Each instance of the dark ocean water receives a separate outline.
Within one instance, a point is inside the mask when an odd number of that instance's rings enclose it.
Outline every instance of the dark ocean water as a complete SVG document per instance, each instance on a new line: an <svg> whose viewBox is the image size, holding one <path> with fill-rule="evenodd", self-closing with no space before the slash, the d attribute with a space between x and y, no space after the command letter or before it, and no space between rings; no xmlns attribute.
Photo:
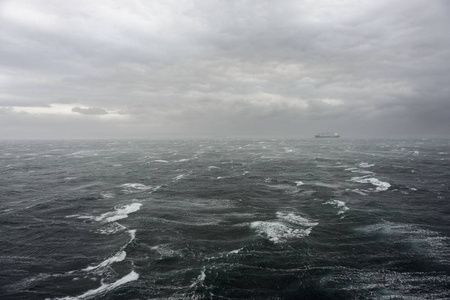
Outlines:
<svg viewBox="0 0 450 300"><path fill-rule="evenodd" d="M441 299L450 298L450 140L317 140L96 141L0 141L0 299Z"/></svg>

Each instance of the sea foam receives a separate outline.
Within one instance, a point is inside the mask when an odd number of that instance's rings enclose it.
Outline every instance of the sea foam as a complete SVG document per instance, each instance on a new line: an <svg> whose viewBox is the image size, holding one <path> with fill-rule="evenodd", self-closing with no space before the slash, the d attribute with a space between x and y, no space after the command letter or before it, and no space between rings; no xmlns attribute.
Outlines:
<svg viewBox="0 0 450 300"><path fill-rule="evenodd" d="M318 223L317 222L313 222L301 216L291 213L277 212L276 214L278 218L286 221L290 223L302 226L308 227L312 227L318 225Z"/></svg>
<svg viewBox="0 0 450 300"><path fill-rule="evenodd" d="M374 166L374 164L370 164L365 162L361 162L359 165L359 167L366 168Z"/></svg>
<svg viewBox="0 0 450 300"><path fill-rule="evenodd" d="M102 284L99 288L91 290L88 291L81 295L73 297L69 297L57 298L55 299L64 300L80 300L89 299L94 297L105 293L115 289L120 286L125 284L129 282L137 280L139 278L139 274L134 271L131 271L131 272L118 280L112 283L106 284Z"/></svg>
<svg viewBox="0 0 450 300"><path fill-rule="evenodd" d="M102 269L110 265L115 262L119 262L123 261L126 257L126 252L124 251L120 251L113 256L105 260L99 264L94 266L90 266L86 268L82 269L82 271L91 271L95 270Z"/></svg>
<svg viewBox="0 0 450 300"><path fill-rule="evenodd" d="M385 191L388 190L391 185L389 184L391 183L381 181L378 179L373 177L363 176L361 177L355 177L351 178L351 181L361 183L370 183L375 186L376 186L376 190L377 192L381 191Z"/></svg>
<svg viewBox="0 0 450 300"><path fill-rule="evenodd" d="M345 202L338 200L331 200L326 202L325 203L325 204L329 204L334 206L339 209L337 214L340 215L344 214L349 208L347 207Z"/></svg>
<svg viewBox="0 0 450 300"><path fill-rule="evenodd" d="M285 242L291 239L302 238L310 235L312 228L318 224L317 222L313 222L301 216L297 215L293 213L277 212L277 220L271 221L256 221L251 223L250 226L253 229L260 235L265 237L272 242L276 244Z"/></svg>
<svg viewBox="0 0 450 300"><path fill-rule="evenodd" d="M312 228L300 229L292 228L286 225L279 222L273 222L258 221L250 223L250 227L256 230L258 234L266 237L274 243L280 243L284 242L289 239L296 238L301 238L309 235Z"/></svg>
<svg viewBox="0 0 450 300"><path fill-rule="evenodd" d="M127 193L132 193L138 191L142 191L147 190L154 189L154 187L145 185L140 183L126 183L121 185L121 186L123 189L121 190Z"/></svg>
<svg viewBox="0 0 450 300"><path fill-rule="evenodd" d="M140 203L133 203L123 206L121 206L117 207L115 211L105 213L100 216L95 218L96 221L100 221L113 222L122 219L127 218L129 214L137 211L141 209L142 204Z"/></svg>

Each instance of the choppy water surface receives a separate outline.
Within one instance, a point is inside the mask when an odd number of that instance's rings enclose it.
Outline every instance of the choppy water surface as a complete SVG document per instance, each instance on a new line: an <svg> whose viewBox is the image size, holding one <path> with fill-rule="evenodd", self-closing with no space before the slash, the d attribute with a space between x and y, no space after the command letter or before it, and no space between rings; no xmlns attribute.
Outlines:
<svg viewBox="0 0 450 300"><path fill-rule="evenodd" d="M0 299L353 299L450 299L449 140L339 140L122 141L68 141L0 142Z"/></svg>

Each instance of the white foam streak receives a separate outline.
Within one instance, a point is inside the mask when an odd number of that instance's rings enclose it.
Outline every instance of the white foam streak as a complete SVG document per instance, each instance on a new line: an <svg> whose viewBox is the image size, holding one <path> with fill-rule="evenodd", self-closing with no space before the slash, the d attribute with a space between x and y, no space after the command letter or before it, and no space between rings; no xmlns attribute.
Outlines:
<svg viewBox="0 0 450 300"><path fill-rule="evenodd" d="M206 278L205 270L207 269L203 268L200 274L194 282L192 283L190 287L192 288L193 287L200 284L204 284L203 283Z"/></svg>
<svg viewBox="0 0 450 300"><path fill-rule="evenodd" d="M258 221L250 223L250 227L256 230L260 234L268 238L271 242L276 243L280 243L286 241L287 239L298 238L304 237L309 235L311 231L311 228L305 229L297 229L289 227L279 222L271 222Z"/></svg>
<svg viewBox="0 0 450 300"><path fill-rule="evenodd" d="M100 263L100 264L94 266L90 266L86 268L82 269L82 271L86 271L101 270L115 262L119 262L123 261L126 257L126 253L123 249L135 239L136 230L129 230L128 232L130 236L130 238L129 242L122 247L116 254Z"/></svg>
<svg viewBox="0 0 450 300"><path fill-rule="evenodd" d="M173 179L176 181L177 181L181 179L186 175L183 174L181 174L177 176Z"/></svg>
<svg viewBox="0 0 450 300"><path fill-rule="evenodd" d="M57 299L64 300L82 300L91 298L98 295L103 294L129 282L137 280L139 278L139 274L134 271L131 271L130 273L116 281L112 283L108 284L102 284L99 288L87 291L87 292L83 294L78 296L72 297L57 298Z"/></svg>
<svg viewBox="0 0 450 300"><path fill-rule="evenodd" d="M369 195L363 191L362 191L358 189L353 189L352 192L358 193L358 194L366 196L367 195Z"/></svg>
<svg viewBox="0 0 450 300"><path fill-rule="evenodd" d="M301 216L297 215L293 213L289 213L277 212L277 217L291 223L296 224L302 226L308 227L312 227L318 225L318 223L316 222L312 222L309 220Z"/></svg>
<svg viewBox="0 0 450 300"><path fill-rule="evenodd" d="M245 248L241 248L239 249L233 250L228 253L229 254L237 254Z"/></svg>
<svg viewBox="0 0 450 300"><path fill-rule="evenodd" d="M131 203L133 204L126 205L122 207L118 207L114 212L109 212L105 213L100 216L95 218L96 221L100 221L113 222L122 219L127 218L129 214L137 211L141 209L142 204L140 203Z"/></svg>
<svg viewBox="0 0 450 300"><path fill-rule="evenodd" d="M274 243L280 243L285 242L290 239L298 238L302 238L310 235L312 228L318 224L317 222L313 222L301 216L297 215L293 213L277 212L277 217L280 221L260 221L252 222L249 226L253 229L259 234L267 238Z"/></svg>
<svg viewBox="0 0 450 300"><path fill-rule="evenodd" d="M176 162L184 162L192 160L190 159L181 159L179 160L174 161Z"/></svg>
<svg viewBox="0 0 450 300"><path fill-rule="evenodd" d="M114 234L118 232L126 229L126 227L116 222L112 222L114 223L110 223L109 225L102 229L99 229L98 232L102 234L109 235Z"/></svg>
<svg viewBox="0 0 450 300"><path fill-rule="evenodd" d="M124 183L126 184L122 184L121 186L125 192L131 193L137 190L146 190L153 189L153 187L151 186L147 186L143 184L139 183Z"/></svg>
<svg viewBox="0 0 450 300"><path fill-rule="evenodd" d="M370 183L375 186L376 186L376 190L377 192L381 191L385 191L388 190L391 185L387 182L380 181L379 179L373 177L363 176L361 177L355 177L351 178L351 181L361 183Z"/></svg>
<svg viewBox="0 0 450 300"><path fill-rule="evenodd" d="M124 251L120 251L113 256L107 259L101 263L95 266L92 266L82 269L82 271L91 271L106 267L115 262L119 262L123 261L126 257L126 252Z"/></svg>
<svg viewBox="0 0 450 300"><path fill-rule="evenodd" d="M361 162L359 165L359 167L366 168L374 166L374 164L370 164L365 162Z"/></svg>
<svg viewBox="0 0 450 300"><path fill-rule="evenodd" d="M339 209L337 214L340 215L345 213L345 212L350 209L347 207L345 202L338 200L331 200L324 203L326 204L330 204L334 206Z"/></svg>

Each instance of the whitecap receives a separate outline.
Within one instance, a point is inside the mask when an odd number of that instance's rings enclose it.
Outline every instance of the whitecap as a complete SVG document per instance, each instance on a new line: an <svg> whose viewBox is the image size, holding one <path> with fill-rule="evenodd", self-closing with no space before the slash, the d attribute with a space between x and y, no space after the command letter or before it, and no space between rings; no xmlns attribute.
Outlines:
<svg viewBox="0 0 450 300"><path fill-rule="evenodd" d="M181 179L186 175L183 174L181 174L177 176L173 179L176 181L177 181Z"/></svg>
<svg viewBox="0 0 450 300"><path fill-rule="evenodd" d="M345 202L338 200L331 200L324 203L326 204L330 204L338 208L338 215L344 214L349 208L347 207Z"/></svg>
<svg viewBox="0 0 450 300"><path fill-rule="evenodd" d="M96 217L89 215L85 215L73 214L75 215L69 215L64 217L66 218L70 218L85 219L90 219L95 220Z"/></svg>
<svg viewBox="0 0 450 300"><path fill-rule="evenodd" d="M90 266L86 268L82 269L82 271L91 271L99 269L102 269L110 265L115 262L119 262L123 261L126 257L126 252L122 250L122 251L117 252L116 254L100 263L100 264L94 266Z"/></svg>
<svg viewBox="0 0 450 300"><path fill-rule="evenodd" d="M361 183L370 183L375 186L376 186L376 190L377 192L381 191L385 191L388 190L391 185L389 184L391 183L381 181L378 179L373 177L363 176L361 177L355 177L351 178L351 181Z"/></svg>
<svg viewBox="0 0 450 300"><path fill-rule="evenodd" d="M296 185L299 186L303 185L305 184L301 181L295 181Z"/></svg>
<svg viewBox="0 0 450 300"><path fill-rule="evenodd" d="M122 231L126 229L126 227L116 222L112 222L114 223L109 223L105 228L97 230L98 233L108 235L114 234L118 232Z"/></svg>
<svg viewBox="0 0 450 300"><path fill-rule="evenodd" d="M240 249L233 250L228 253L229 254L237 254L245 248L238 248Z"/></svg>
<svg viewBox="0 0 450 300"><path fill-rule="evenodd" d="M207 168L211 171L213 169L220 169L220 167L214 166L210 166Z"/></svg>
<svg viewBox="0 0 450 300"><path fill-rule="evenodd" d="M157 159L159 160L154 160L154 162L163 163L168 163L168 161L167 160Z"/></svg>
<svg viewBox="0 0 450 300"><path fill-rule="evenodd" d="M317 186L329 188L336 189L334 188L338 188L341 186L337 184L331 184L320 182L314 182L313 184Z"/></svg>
<svg viewBox="0 0 450 300"><path fill-rule="evenodd" d="M180 255L178 254L180 253L176 251L171 249L170 248L168 245L164 244L160 245L159 245L151 247L150 249L155 251L159 253L161 257L172 257Z"/></svg>
<svg viewBox="0 0 450 300"><path fill-rule="evenodd" d="M200 274L196 279L191 285L190 287L192 288L193 287L198 285L202 285L205 279L206 279L206 275L205 273L206 269L204 266L203 268L200 273Z"/></svg>
<svg viewBox="0 0 450 300"><path fill-rule="evenodd" d="M109 199L114 198L115 194L112 192L102 192L101 195L103 199Z"/></svg>
<svg viewBox="0 0 450 300"><path fill-rule="evenodd" d="M350 168L343 169L346 171L353 171L358 170L358 169L354 167L350 167Z"/></svg>
<svg viewBox="0 0 450 300"><path fill-rule="evenodd" d="M115 289L120 286L129 282L137 280L139 278L139 274L137 273L133 270L128 274L118 280L114 282L109 284L105 284L103 283L100 287L96 289L90 290L81 295L73 297L69 297L57 298L55 299L66 300L79 300L88 299L105 293Z"/></svg>
<svg viewBox="0 0 450 300"><path fill-rule="evenodd" d="M251 223L250 227L256 230L258 234L267 237L271 242L276 243L280 243L284 242L289 239L296 238L301 238L309 235L312 229L313 228L301 229L292 228L279 222L256 221Z"/></svg>
<svg viewBox="0 0 450 300"><path fill-rule="evenodd" d="M370 164L365 162L361 162L359 165L359 167L366 168L374 166L374 164Z"/></svg>
<svg viewBox="0 0 450 300"><path fill-rule="evenodd" d="M100 216L95 218L96 221L100 221L113 222L122 219L127 218L129 214L137 211L141 209L142 204L140 203L133 203L128 205L122 206L118 206L115 211L105 213Z"/></svg>
<svg viewBox="0 0 450 300"><path fill-rule="evenodd" d="M137 192L151 190L151 192L153 192L159 189L162 186L155 186L157 187L149 186L139 183L127 183L121 185L122 189L122 191L128 194L129 194Z"/></svg>
<svg viewBox="0 0 450 300"><path fill-rule="evenodd" d="M179 160L174 161L176 162L184 162L192 160L190 159L181 159Z"/></svg>
<svg viewBox="0 0 450 300"><path fill-rule="evenodd" d="M121 185L121 187L125 188L128 191L132 190L130 189L141 190L147 190L152 189L152 186L147 186L143 184L139 183L126 183Z"/></svg>
<svg viewBox="0 0 450 300"><path fill-rule="evenodd" d="M353 189L352 192L358 193L358 194L366 196L367 195L369 195L367 193L359 189Z"/></svg>
<svg viewBox="0 0 450 300"><path fill-rule="evenodd" d="M318 225L318 223L317 222L313 222L303 217L293 213L290 213L278 212L276 213L277 217L290 223L306 227L312 227Z"/></svg>
<svg viewBox="0 0 450 300"><path fill-rule="evenodd" d="M318 225L318 222L313 222L304 217L298 215L294 213L277 212L276 214L279 221L260 221L252 222L250 225L251 228L256 230L257 233L267 238L274 243L280 243L285 242L290 239L298 238L302 238L308 236L311 232L314 226Z"/></svg>

